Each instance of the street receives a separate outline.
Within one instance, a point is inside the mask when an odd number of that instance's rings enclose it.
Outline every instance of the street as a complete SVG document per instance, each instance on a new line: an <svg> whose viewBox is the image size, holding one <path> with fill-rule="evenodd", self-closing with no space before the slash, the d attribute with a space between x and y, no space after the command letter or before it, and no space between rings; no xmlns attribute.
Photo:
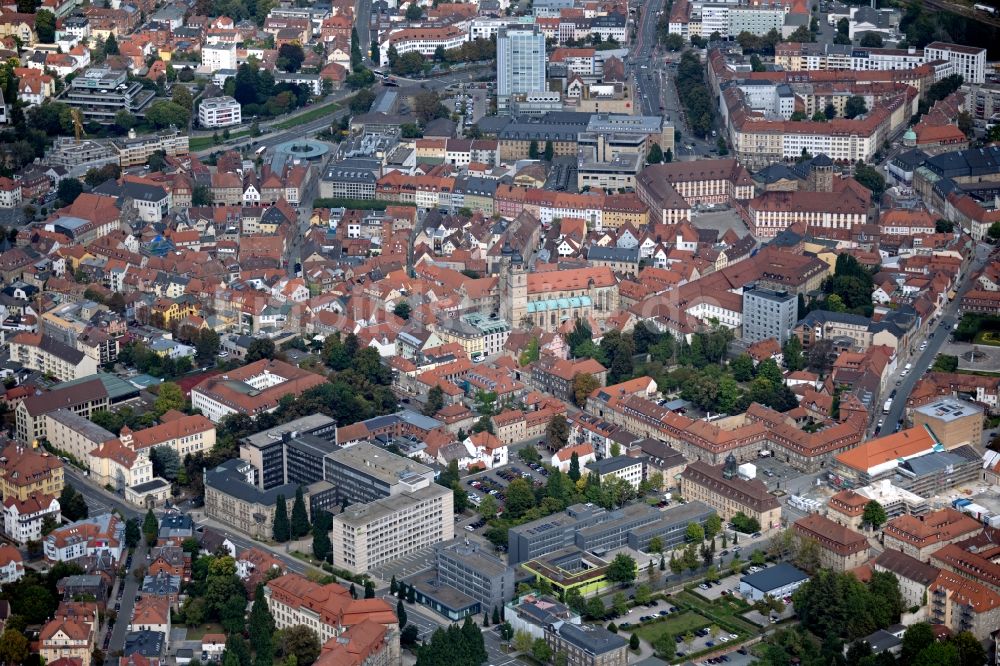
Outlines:
<svg viewBox="0 0 1000 666"><path fill-rule="evenodd" d="M954 298L942 310L936 327L928 338L927 348L912 360L913 367L896 388L897 392L889 411L884 417L883 433L888 434L903 417L907 400L916 383L932 365L942 346L949 337L953 326L959 319L959 305L962 297L972 286L971 276L981 269L987 260L990 248L984 244L977 244L975 256L964 273L962 282ZM899 368L897 373L903 369Z"/></svg>

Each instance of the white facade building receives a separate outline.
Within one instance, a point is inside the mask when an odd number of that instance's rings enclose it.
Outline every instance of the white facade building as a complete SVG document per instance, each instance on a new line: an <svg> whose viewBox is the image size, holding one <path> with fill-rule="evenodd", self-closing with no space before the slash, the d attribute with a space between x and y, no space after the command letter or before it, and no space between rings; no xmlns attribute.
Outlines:
<svg viewBox="0 0 1000 666"><path fill-rule="evenodd" d="M958 74L962 76L965 84L981 84L985 82L986 48L975 47L939 42L933 42L925 47L924 52L926 61L945 60L954 64Z"/></svg>
<svg viewBox="0 0 1000 666"><path fill-rule="evenodd" d="M242 120L242 114L241 105L233 97L223 96L202 100L199 106L198 113L199 124L203 127L210 128L216 128L227 127L240 124Z"/></svg>

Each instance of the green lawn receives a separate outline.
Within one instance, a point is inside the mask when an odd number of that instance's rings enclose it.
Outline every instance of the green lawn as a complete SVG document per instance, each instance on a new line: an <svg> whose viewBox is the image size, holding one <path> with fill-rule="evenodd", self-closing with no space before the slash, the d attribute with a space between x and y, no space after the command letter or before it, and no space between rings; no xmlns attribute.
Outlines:
<svg viewBox="0 0 1000 666"><path fill-rule="evenodd" d="M194 151L199 151L211 148L217 145L221 148L224 148L226 144L222 139L220 133L220 142L216 144L213 136L202 136L189 139L189 150ZM250 129L231 132L230 140L242 138L250 135Z"/></svg>
<svg viewBox="0 0 1000 666"><path fill-rule="evenodd" d="M978 332L974 339L974 343L978 344L994 346L1000 346L1000 332L988 330Z"/></svg>
<svg viewBox="0 0 1000 666"><path fill-rule="evenodd" d="M272 126L275 130L286 130L312 121L335 112L340 108L340 104L335 103L315 107L283 122L277 123Z"/></svg>
<svg viewBox="0 0 1000 666"><path fill-rule="evenodd" d="M225 633L221 625L216 623L209 623L187 629L186 640L199 640L207 633Z"/></svg>
<svg viewBox="0 0 1000 666"><path fill-rule="evenodd" d="M650 643L664 633L669 633L674 636L697 630L712 624L709 619L697 613L689 611L670 615L661 620L643 624L634 631L643 639Z"/></svg>

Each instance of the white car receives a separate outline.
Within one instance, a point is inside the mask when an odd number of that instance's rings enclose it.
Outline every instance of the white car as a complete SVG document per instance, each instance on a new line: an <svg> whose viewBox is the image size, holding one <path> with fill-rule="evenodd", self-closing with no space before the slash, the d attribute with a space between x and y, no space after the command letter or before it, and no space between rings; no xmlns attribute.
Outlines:
<svg viewBox="0 0 1000 666"><path fill-rule="evenodd" d="M731 640L735 640L739 637L735 634L729 634L729 639Z"/></svg>
<svg viewBox="0 0 1000 666"><path fill-rule="evenodd" d="M725 635L721 635L720 637L719 635L718 642L720 643L724 643L730 641L729 637Z"/></svg>

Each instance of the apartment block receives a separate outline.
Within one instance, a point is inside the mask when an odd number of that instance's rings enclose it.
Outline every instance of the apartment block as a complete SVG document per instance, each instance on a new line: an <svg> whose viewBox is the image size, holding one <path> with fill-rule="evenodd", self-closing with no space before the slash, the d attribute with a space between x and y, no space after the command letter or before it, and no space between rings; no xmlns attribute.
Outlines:
<svg viewBox="0 0 1000 666"><path fill-rule="evenodd" d="M205 470L205 514L257 539L272 539L274 514L279 495L283 496L289 516L291 511L298 484L285 484L262 491L253 481L257 473L251 464L239 458L225 462L211 470ZM304 495L308 507L310 494L305 490Z"/></svg>
<svg viewBox="0 0 1000 666"><path fill-rule="evenodd" d="M120 561L124 548L124 539L125 523L115 514L103 514L98 516L80 520L55 530L45 537L43 544L46 559L50 561L71 561L85 556L106 555L116 562Z"/></svg>
<svg viewBox="0 0 1000 666"><path fill-rule="evenodd" d="M618 455L618 456L605 458L587 463L586 468L589 474L596 474L602 482L611 477L617 477L629 484L634 490L638 490L640 484L646 477L646 467L647 457L641 456Z"/></svg>
<svg viewBox="0 0 1000 666"><path fill-rule="evenodd" d="M60 342L44 334L20 333L10 340L10 359L29 369L53 376L60 381L68 381L95 374L98 368L98 362L81 351Z"/></svg>
<svg viewBox="0 0 1000 666"><path fill-rule="evenodd" d="M496 556L484 550L479 543L459 538L440 545L436 550L436 574L438 583L461 593L477 603L479 610L472 613L489 612L494 608L499 608L515 595L515 571Z"/></svg>
<svg viewBox="0 0 1000 666"><path fill-rule="evenodd" d="M838 571L848 571L862 565L868 558L869 543L865 536L818 514L811 514L793 523L793 534L798 543L810 540L815 541L818 546L818 551L820 566Z"/></svg>
<svg viewBox="0 0 1000 666"><path fill-rule="evenodd" d="M119 437L121 444L130 449L137 451L147 451L158 446L165 446L174 450L183 461L184 456L211 451L216 441L216 427L210 420L201 415L186 415L171 409L161 417L162 424L135 431L126 426L122 430Z"/></svg>
<svg viewBox="0 0 1000 666"><path fill-rule="evenodd" d="M758 521L763 529L769 529L780 525L781 507L777 499L769 493L764 483L757 479L742 479L738 473L738 466L735 458L731 453L723 465L711 465L697 460L688 464L681 476L681 494L687 499L700 501L715 509L725 521L731 520L736 514L741 512Z"/></svg>
<svg viewBox="0 0 1000 666"><path fill-rule="evenodd" d="M1000 625L1000 595L983 584L948 571L941 571L930 587L929 604L930 622L944 625L955 632L968 631L981 641L987 639Z"/></svg>
<svg viewBox="0 0 1000 666"><path fill-rule="evenodd" d="M61 509L58 500L55 496L38 493L24 500L20 500L14 496L7 497L3 503L3 524L5 536L22 546L31 541L39 541L42 537L42 527L46 518L50 518L58 524L61 520Z"/></svg>
<svg viewBox="0 0 1000 666"><path fill-rule="evenodd" d="M425 547L451 540L454 536L454 516L453 491L435 483L412 491L406 491L363 504L354 504L334 517L331 537L334 565L357 573L361 573Z"/></svg>
<svg viewBox="0 0 1000 666"><path fill-rule="evenodd" d="M771 338L776 339L782 347L789 337L798 319L797 312L797 299L795 294L785 291L779 291L748 285L743 292L742 340L749 342L754 342Z"/></svg>
<svg viewBox="0 0 1000 666"><path fill-rule="evenodd" d="M50 444L59 451L69 454L82 464L86 465L90 452L100 445L116 439L114 434L97 425L88 419L68 409L58 409L43 416L46 422L46 436Z"/></svg>
<svg viewBox="0 0 1000 666"><path fill-rule="evenodd" d="M376 623L384 633L389 650L390 663L399 663L399 630L398 621L392 607L383 599L353 599L347 588L337 582L321 585L311 581L298 574L288 573L266 583L264 592L267 603L278 629L299 625L307 626L317 634L322 645L349 640L353 632L367 623Z"/></svg>
<svg viewBox="0 0 1000 666"><path fill-rule="evenodd" d="M201 126L207 128L221 128L240 124L242 120L241 105L233 97L221 96L202 100L198 107L198 121Z"/></svg>
<svg viewBox="0 0 1000 666"><path fill-rule="evenodd" d="M248 365L206 379L194 387L191 392L192 408L199 409L212 423L217 423L224 417L231 414L244 414L253 417L261 413L275 411L280 399L286 395L297 396L309 389L324 383L326 378L281 361L263 359Z"/></svg>
<svg viewBox="0 0 1000 666"><path fill-rule="evenodd" d="M252 464L256 472L253 483L263 491L290 482L309 484L323 479L325 456L339 448L336 443L337 429L335 420L320 413L306 416L249 436L240 442L240 458Z"/></svg>
<svg viewBox="0 0 1000 666"><path fill-rule="evenodd" d="M922 516L903 515L889 521L883 528L883 542L885 547L900 551L922 561L926 561L930 555L946 545L966 539L982 530L982 524L970 516L959 512L951 508L945 508Z"/></svg>
<svg viewBox="0 0 1000 666"><path fill-rule="evenodd" d="M15 498L19 501L26 501L32 497L40 497L44 495L58 497L64 487L64 466L61 460L44 451L21 444L13 443L5 446L0 454L0 496L6 499Z"/></svg>
<svg viewBox="0 0 1000 666"><path fill-rule="evenodd" d="M404 493L410 493L424 489L433 484L434 472L431 468L366 442L362 442L330 454L324 460L324 479L335 487L339 500L352 504L370 502Z"/></svg>

